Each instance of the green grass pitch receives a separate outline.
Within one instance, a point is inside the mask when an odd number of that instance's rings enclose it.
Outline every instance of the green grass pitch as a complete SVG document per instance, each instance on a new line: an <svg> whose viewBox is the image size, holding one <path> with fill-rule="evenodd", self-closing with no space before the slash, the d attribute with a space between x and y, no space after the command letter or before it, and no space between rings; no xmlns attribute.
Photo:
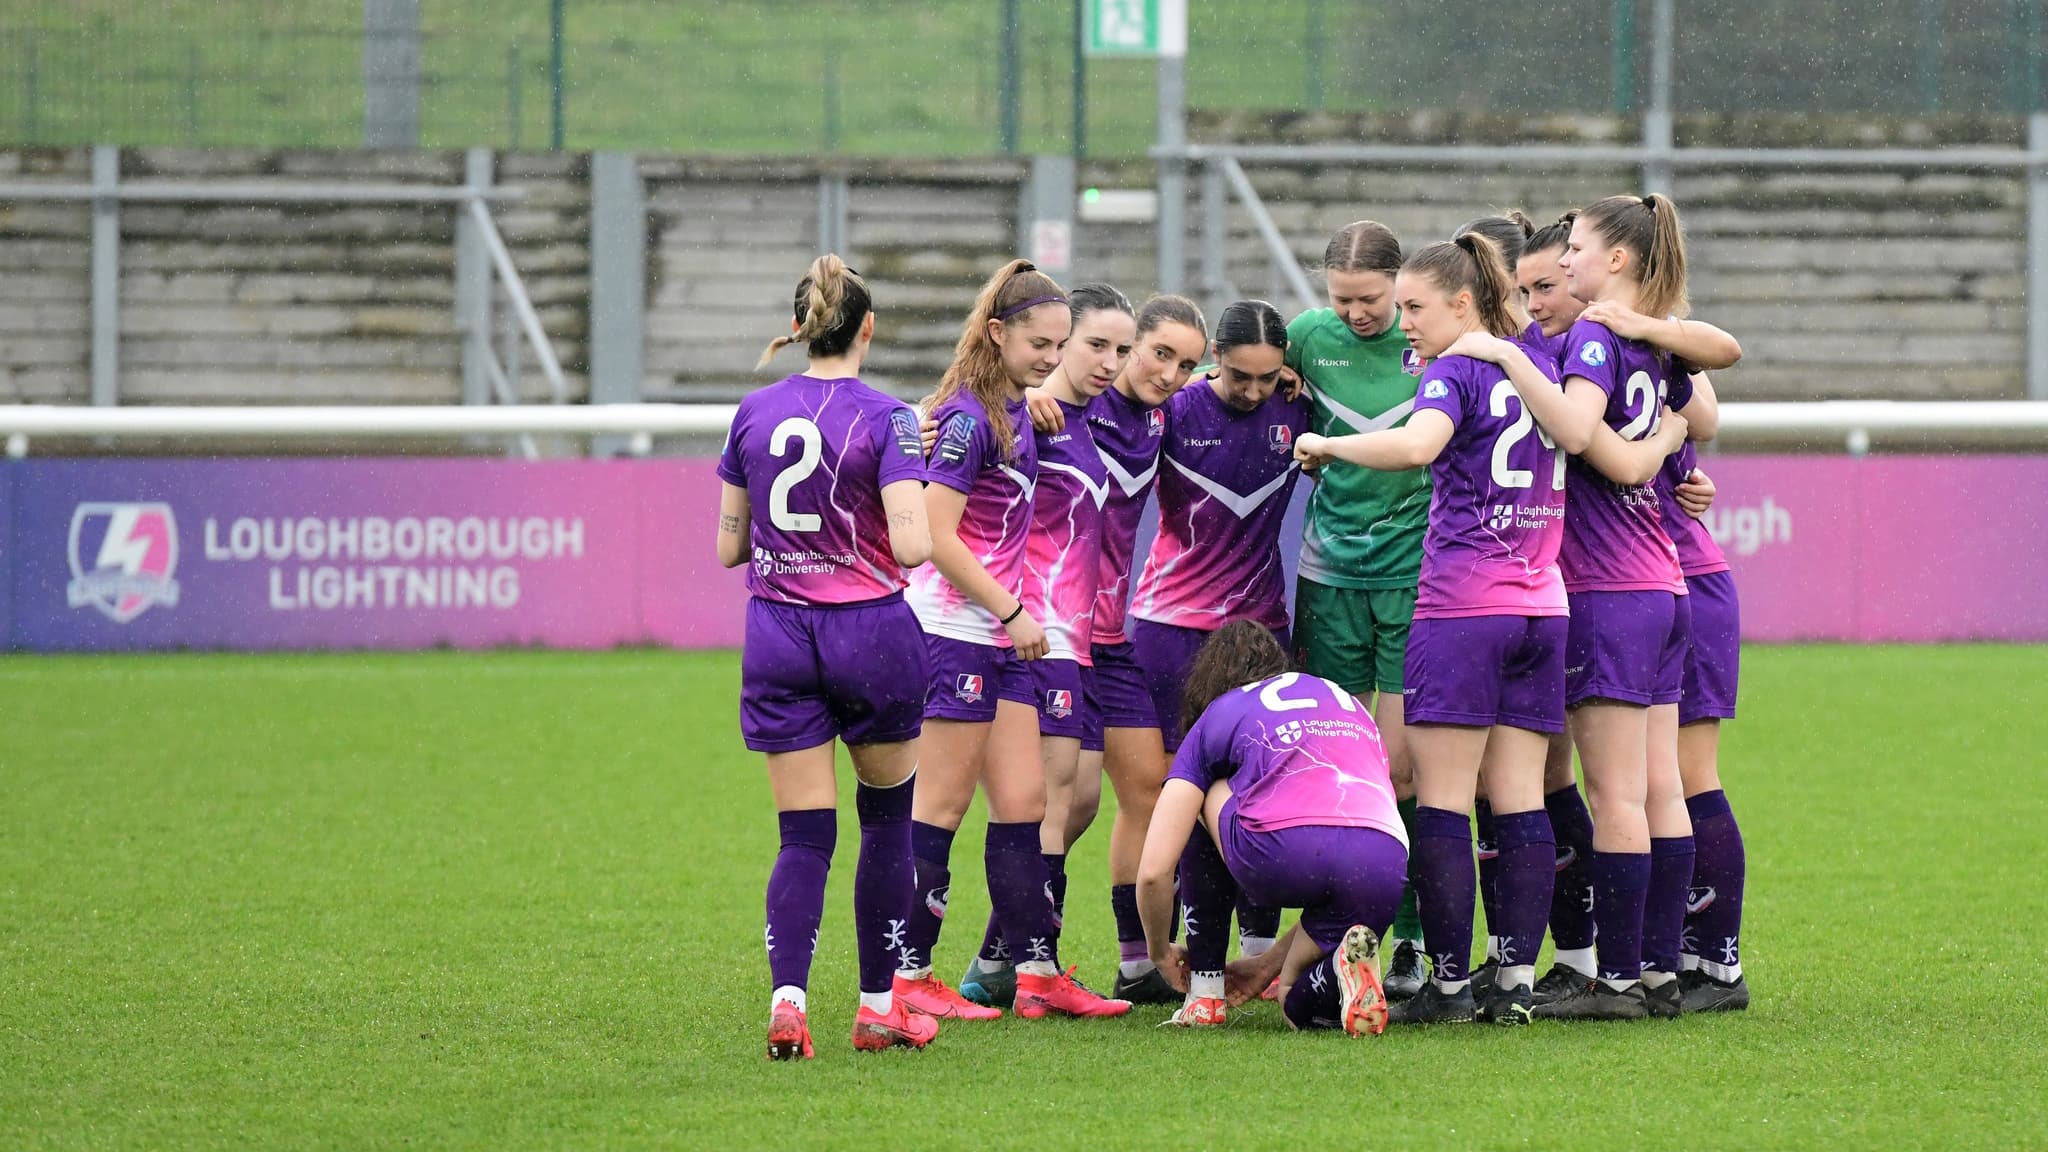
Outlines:
<svg viewBox="0 0 2048 1152"><path fill-rule="evenodd" d="M1749 1014L1658 1023L1397 1032L1370 1041L1289 1034L1270 1005L1239 1017L1220 1035L1159 1031L1160 1008L1120 1021L948 1025L930 1052L859 1056L846 1045L853 1002L850 803L812 987L815 1062L772 1066L761 1057L767 991L760 898L776 835L763 774L736 734L737 659L724 653L258 656L0 659L0 1148L571 1147L1246 1147L1357 1142L1386 1147L2017 1147L2048 1142L2048 972L2044 965L2048 648L1752 648L1741 720L1728 727L1724 768L1751 852L1746 959L1758 1002ZM1104 874L1105 822L1076 851L1065 953L1101 986L1115 957ZM985 911L975 814L962 838L942 971L953 976L976 944Z"/></svg>

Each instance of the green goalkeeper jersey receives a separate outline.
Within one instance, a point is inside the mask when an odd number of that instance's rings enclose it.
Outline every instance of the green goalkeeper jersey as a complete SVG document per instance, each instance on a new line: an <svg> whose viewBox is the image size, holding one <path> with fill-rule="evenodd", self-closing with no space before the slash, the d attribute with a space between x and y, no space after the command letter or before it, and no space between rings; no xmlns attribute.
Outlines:
<svg viewBox="0 0 2048 1152"><path fill-rule="evenodd" d="M1310 496L1299 567L1299 576L1327 586L1358 589L1415 588L1418 582L1432 489L1428 471L1381 472L1334 461L1324 468ZM1311 429L1328 437L1381 430L1402 425L1413 410L1420 367L1403 335L1394 327L1370 339L1361 339L1329 308L1304 312L1289 325L1286 363L1306 378L1312 400Z"/></svg>

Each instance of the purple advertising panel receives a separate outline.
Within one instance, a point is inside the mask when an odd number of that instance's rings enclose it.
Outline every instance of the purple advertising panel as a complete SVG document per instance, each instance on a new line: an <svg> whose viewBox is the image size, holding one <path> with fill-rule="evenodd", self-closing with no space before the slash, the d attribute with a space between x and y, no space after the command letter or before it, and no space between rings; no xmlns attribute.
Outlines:
<svg viewBox="0 0 2048 1152"><path fill-rule="evenodd" d="M719 485L712 461L356 460L27 460L0 471L0 632L13 648L43 651L541 646L588 649L641 642L695 648L738 646L746 601L741 571L718 567L712 545ZM1720 494L1706 521L1728 554L1742 594L1745 638L1763 641L2048 641L2048 538L2033 523L2048 500L2048 457L1879 457L1713 456L1706 463ZM1281 544L1291 573L1307 486L1301 486Z"/></svg>

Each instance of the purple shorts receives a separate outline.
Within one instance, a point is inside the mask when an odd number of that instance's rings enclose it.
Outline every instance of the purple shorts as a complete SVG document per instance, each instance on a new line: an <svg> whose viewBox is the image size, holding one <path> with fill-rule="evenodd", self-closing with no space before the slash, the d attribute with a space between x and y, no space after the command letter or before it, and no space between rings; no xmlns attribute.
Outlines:
<svg viewBox="0 0 2048 1152"><path fill-rule="evenodd" d="M1687 614L1680 602L1686 598L1664 591L1589 591L1569 593L1570 623L1564 676L1567 708L1597 699L1641 706L1678 703L1682 689Z"/></svg>
<svg viewBox="0 0 2048 1152"><path fill-rule="evenodd" d="M1010 648L979 644L927 633L922 639L930 660L929 686L923 704L923 718L975 723L993 722L998 698L1029 704L1035 702L1029 670Z"/></svg>
<svg viewBox="0 0 2048 1152"><path fill-rule="evenodd" d="M1159 726L1145 673L1137 658L1134 644L1129 639L1113 644L1094 643L1091 654L1092 666L1089 671L1091 704L1098 714L1102 728L1155 728Z"/></svg>
<svg viewBox="0 0 2048 1152"><path fill-rule="evenodd" d="M1129 625L1133 655L1144 677L1152 708L1153 722L1139 726L1160 728L1166 752L1174 753L1182 741L1181 711L1187 675L1200 648L1213 634L1209 631L1187 628L1134 618ZM1287 628L1280 628L1273 633L1283 652L1293 652Z"/></svg>
<svg viewBox="0 0 2048 1152"><path fill-rule="evenodd" d="M1266 907L1301 909L1301 925L1312 940L1326 951L1335 948L1352 925L1362 924L1383 936L1398 910L1407 880L1407 851L1398 839L1376 828L1353 826L1299 825L1274 831L1252 831L1237 821L1235 798L1222 809L1219 839L1225 864L1248 898Z"/></svg>
<svg viewBox="0 0 2048 1152"><path fill-rule="evenodd" d="M1046 658L1025 663L1032 685L1041 736L1076 738L1086 742L1092 729L1099 749L1101 726L1088 690L1090 669L1073 660Z"/></svg>
<svg viewBox="0 0 2048 1152"><path fill-rule="evenodd" d="M924 701L918 686L928 679L924 637L913 612L899 595L848 606L804 606L749 599L742 657L741 728L748 749L769 753L790 752L826 744L838 737L850 746L905 742L920 735Z"/></svg>
<svg viewBox="0 0 2048 1152"><path fill-rule="evenodd" d="M1739 601L1732 574L1725 570L1687 578L1691 615L1691 635L1684 662L1683 698L1680 702L1680 724L1685 725L1712 719L1730 719L1736 715L1740 656Z"/></svg>
<svg viewBox="0 0 2048 1152"><path fill-rule="evenodd" d="M1550 734L1565 731L1565 653L1570 624L1566 617L1492 616L1417 618L1411 626L1404 664L1404 715L1407 723L1433 723L1473 727L1509 726Z"/></svg>

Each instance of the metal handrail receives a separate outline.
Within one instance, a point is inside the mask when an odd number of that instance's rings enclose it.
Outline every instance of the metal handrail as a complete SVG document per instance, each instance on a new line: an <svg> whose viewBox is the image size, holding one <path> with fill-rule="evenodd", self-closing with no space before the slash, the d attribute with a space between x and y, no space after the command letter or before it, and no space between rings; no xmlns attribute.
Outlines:
<svg viewBox="0 0 2048 1152"><path fill-rule="evenodd" d="M1748 149L1712 147L1657 149L1645 146L1572 145L1350 145L1192 144L1177 148L1153 148L1151 157L1199 162L1222 160L1277 163L1392 163L1459 166L1639 165L1655 162L1681 167L1743 166L1777 168L2025 168L2048 165L2048 153L2021 148L1889 149Z"/></svg>
<svg viewBox="0 0 2048 1152"><path fill-rule="evenodd" d="M0 183L0 201L84 201L101 200L166 202L299 203L442 203L487 200L521 200L526 190L515 187L472 188L457 186L388 184L328 185L251 183L233 184L184 184L168 182L134 182L101 187L90 184Z"/></svg>
<svg viewBox="0 0 2048 1152"><path fill-rule="evenodd" d="M1232 189L1249 215L1277 266L1306 310L1321 306L1321 296L1311 285L1306 274L1237 159L1225 156L1218 161Z"/></svg>
<svg viewBox="0 0 2048 1152"><path fill-rule="evenodd" d="M473 198L468 203L468 210L484 241L494 267L517 314L520 324L535 352L550 387L554 405L567 404L568 388L561 367L507 248L482 200Z"/></svg>

